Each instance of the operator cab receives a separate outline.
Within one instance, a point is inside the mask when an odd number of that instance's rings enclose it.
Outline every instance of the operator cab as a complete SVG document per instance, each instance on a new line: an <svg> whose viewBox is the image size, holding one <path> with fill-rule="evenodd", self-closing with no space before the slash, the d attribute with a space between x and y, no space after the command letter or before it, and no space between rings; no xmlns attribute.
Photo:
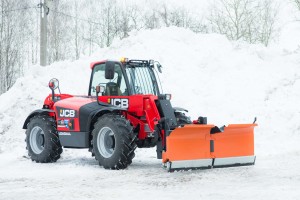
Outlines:
<svg viewBox="0 0 300 200"><path fill-rule="evenodd" d="M103 96L126 96L133 95L137 94L146 95L150 94L158 96L161 92L161 85L159 81L158 74L154 66L155 61L141 60L121 60L121 62L115 61L105 61L97 63L92 66L92 72L91 79L90 83L89 96L96 96L97 94L96 88L99 86L102 88L100 95ZM159 72L161 72L161 65L157 62L156 66Z"/></svg>
<svg viewBox="0 0 300 200"><path fill-rule="evenodd" d="M106 63L102 63L94 66L92 73L91 84L90 82L91 85L89 93L90 96L96 96L96 86L102 86L104 89L103 93L102 91L102 96L128 96L128 91L126 86L125 79L123 75L120 63L115 63L114 65L114 69L112 73L113 73L109 79L106 78Z"/></svg>

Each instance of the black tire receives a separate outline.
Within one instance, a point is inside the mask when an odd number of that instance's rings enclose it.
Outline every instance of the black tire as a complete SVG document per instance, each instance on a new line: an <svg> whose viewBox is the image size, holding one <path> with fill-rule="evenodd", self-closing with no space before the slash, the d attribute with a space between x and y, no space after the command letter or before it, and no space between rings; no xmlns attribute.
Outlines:
<svg viewBox="0 0 300 200"><path fill-rule="evenodd" d="M175 116L177 121L177 125L180 126L182 126L186 124L191 124L192 122L190 119L190 117L186 116L185 113L181 112L175 112Z"/></svg>
<svg viewBox="0 0 300 200"><path fill-rule="evenodd" d="M28 152L29 157L34 161L38 163L48 163L55 162L59 159L61 154L63 150L58 137L55 120L52 117L44 115L36 115L30 119L30 121L27 126L26 135L26 148Z"/></svg>
<svg viewBox="0 0 300 200"><path fill-rule="evenodd" d="M130 165L131 164L133 159L135 156L134 150L138 147L137 146L134 142L133 147L133 151L129 154L128 158L129 158L127 161L127 165Z"/></svg>
<svg viewBox="0 0 300 200"><path fill-rule="evenodd" d="M95 124L92 132L93 136L93 142L92 140L93 147L93 151L95 158L99 163L99 165L104 167L106 169L124 169L131 164L133 159L135 155L134 151L136 147L133 137L133 129L128 120L126 120L123 116L109 113L101 116Z"/></svg>

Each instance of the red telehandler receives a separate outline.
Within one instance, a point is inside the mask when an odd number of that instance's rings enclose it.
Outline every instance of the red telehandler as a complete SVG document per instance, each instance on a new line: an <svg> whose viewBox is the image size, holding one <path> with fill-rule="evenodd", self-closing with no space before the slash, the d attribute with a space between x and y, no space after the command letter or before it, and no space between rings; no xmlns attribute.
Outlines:
<svg viewBox="0 0 300 200"><path fill-rule="evenodd" d="M54 162L58 160L63 148L88 148L101 166L107 169L123 169L130 165L135 155L134 151L137 147L142 148L157 147L157 158L161 159L168 171L232 166L251 165L255 164L254 145L254 128L257 124L234 124L222 127L208 124L206 117L200 117L192 122L185 114L187 110L171 106L171 94L161 94L161 87L157 71L161 72L161 66L157 61L149 60L129 60L123 57L120 62L107 60L91 63L91 76L89 85L88 96L78 96L60 93L58 79L50 79L49 86L52 92L45 100L43 108L32 112L25 121L23 127L26 131L26 141L29 157L34 161L43 163ZM59 93L54 93L57 88Z"/></svg>

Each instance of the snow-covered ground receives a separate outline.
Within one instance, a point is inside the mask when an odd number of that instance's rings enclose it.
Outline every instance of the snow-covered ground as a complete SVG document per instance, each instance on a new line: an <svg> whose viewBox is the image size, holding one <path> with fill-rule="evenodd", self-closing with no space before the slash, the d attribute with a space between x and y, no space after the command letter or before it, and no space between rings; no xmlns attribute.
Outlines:
<svg viewBox="0 0 300 200"><path fill-rule="evenodd" d="M109 48L102 49L91 57L87 57L75 62L60 62L44 68L37 66L31 67L24 77L19 79L12 89L0 96L0 200L15 199L33 200L38 199L144 199L247 199L300 199L300 84L300 43L292 43L293 39L286 33L284 43L267 48L262 46L231 42L223 36L215 34L197 34L184 29L171 27L151 31L133 32L129 38L116 42ZM25 148L23 122L31 111L41 108L44 98L51 92L47 86L49 79L56 76L60 81L60 88L63 93L80 94L87 94L90 73L89 62L108 58L117 59L123 56L133 58L158 60L163 66L163 73L161 79L165 93L172 93L172 105L186 107L194 120L200 115L208 117L208 121L217 125L233 123L251 123L256 115L259 125L255 130L255 143L257 159L255 166L169 173L162 169L160 160L156 159L155 149L137 149L133 163L126 170L112 171L101 168L87 150L65 149L61 159L52 164L37 164L28 159ZM300 28L295 25L293 35L300 35Z"/></svg>

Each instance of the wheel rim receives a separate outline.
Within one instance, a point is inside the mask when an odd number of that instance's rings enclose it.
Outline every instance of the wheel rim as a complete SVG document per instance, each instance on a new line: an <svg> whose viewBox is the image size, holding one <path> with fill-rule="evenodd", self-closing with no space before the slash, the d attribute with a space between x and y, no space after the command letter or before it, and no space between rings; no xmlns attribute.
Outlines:
<svg viewBox="0 0 300 200"><path fill-rule="evenodd" d="M115 136L113 131L108 127L103 127L99 132L99 133L97 137L97 146L100 153L104 158L108 158L112 156L114 152L115 148Z"/></svg>
<svg viewBox="0 0 300 200"><path fill-rule="evenodd" d="M30 144L32 151L36 154L40 154L44 149L44 139L45 141L44 135L44 131L38 126L36 126L31 130L30 135Z"/></svg>

